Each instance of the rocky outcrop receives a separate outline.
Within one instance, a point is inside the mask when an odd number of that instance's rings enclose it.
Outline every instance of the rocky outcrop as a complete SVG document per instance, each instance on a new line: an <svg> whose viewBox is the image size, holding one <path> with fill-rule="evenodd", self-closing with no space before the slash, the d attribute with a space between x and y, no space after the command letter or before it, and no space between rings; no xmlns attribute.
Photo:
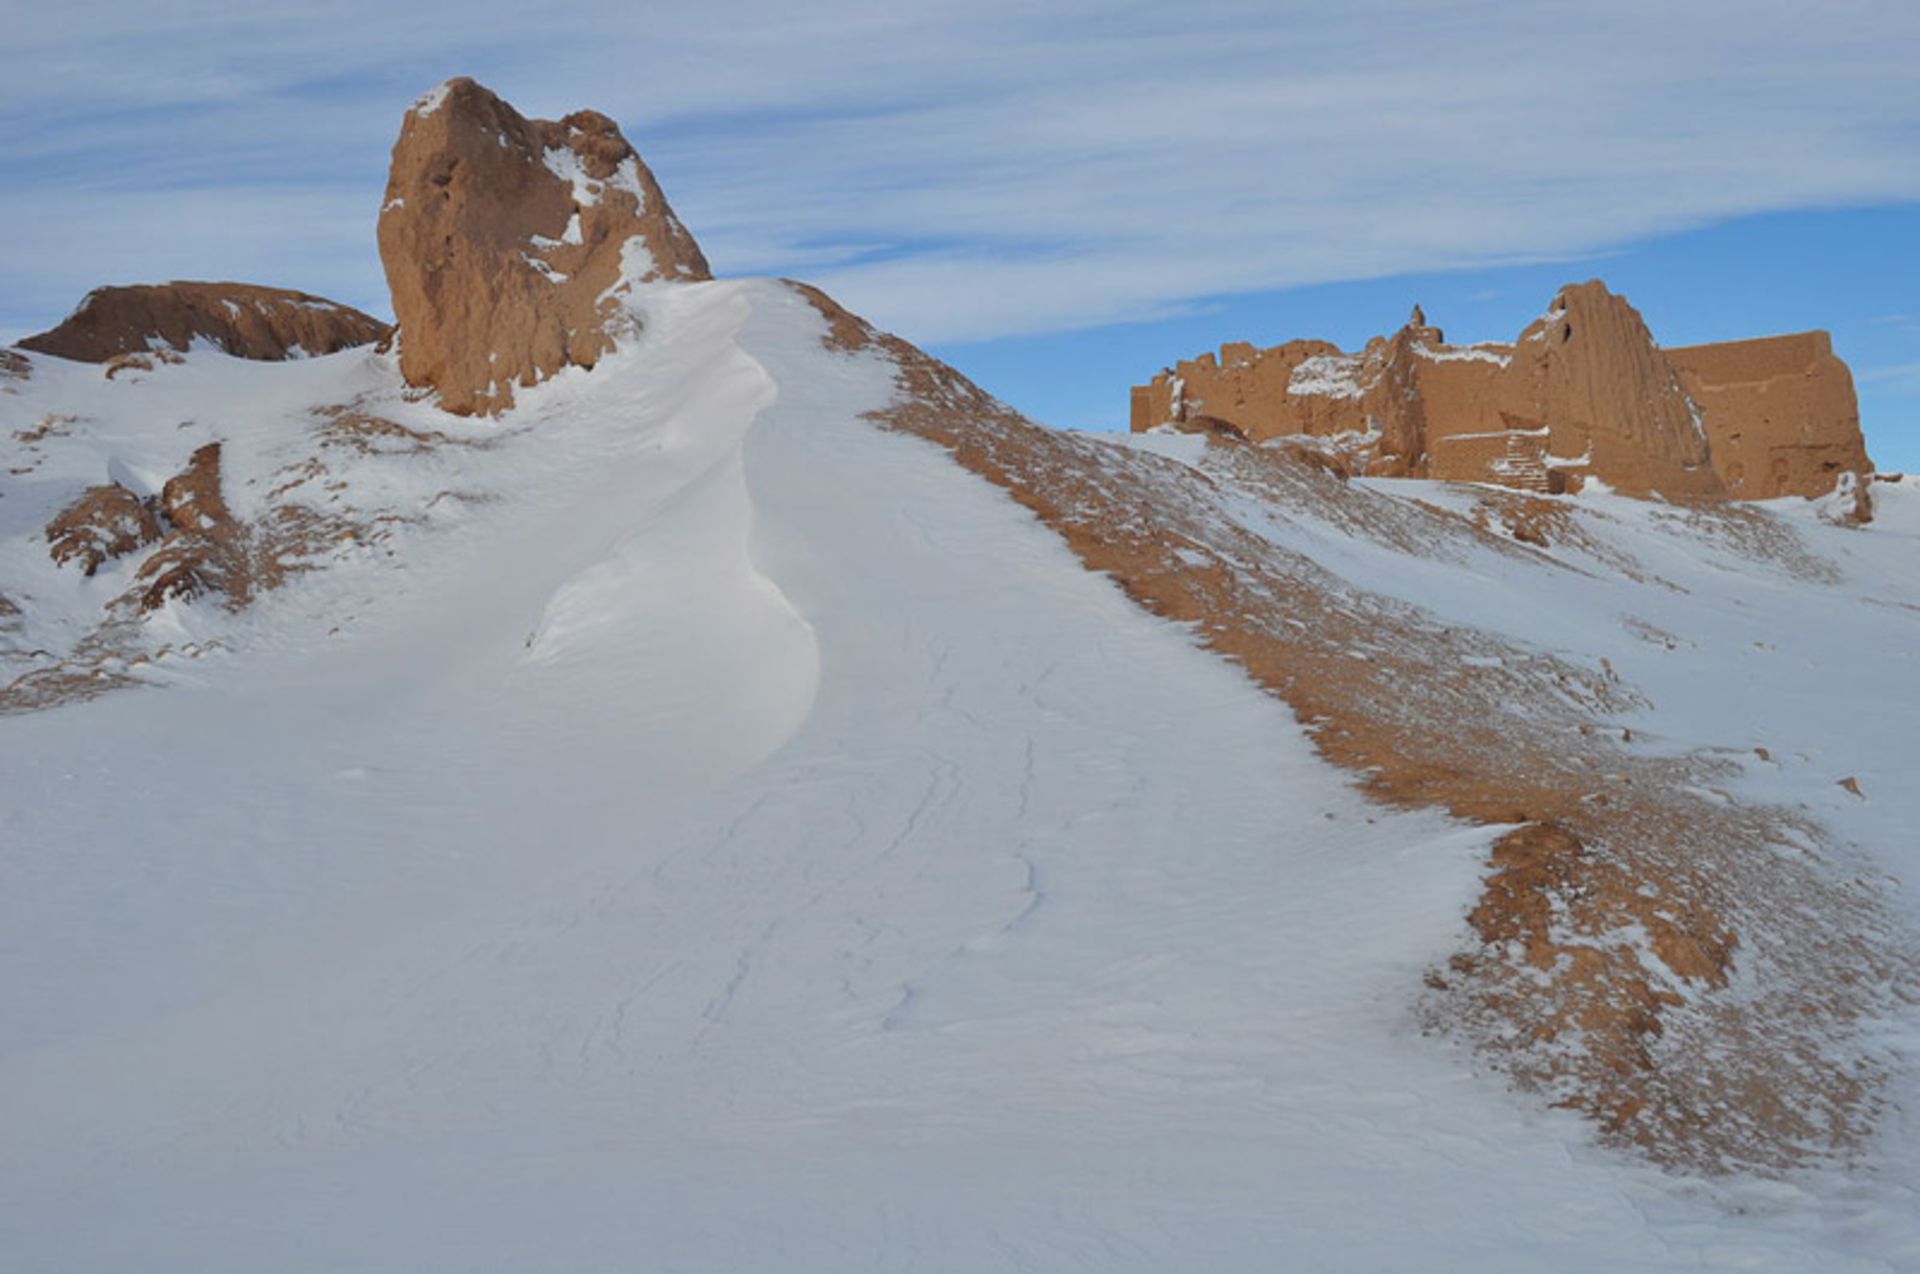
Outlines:
<svg viewBox="0 0 1920 1274"><path fill-rule="evenodd" d="M230 525L233 519L221 491L221 466L222 446L218 441L203 445L194 451L186 468L163 485L159 500L161 512L172 526L183 532L209 533Z"/></svg>
<svg viewBox="0 0 1920 1274"><path fill-rule="evenodd" d="M119 356L159 349L187 350L195 341L206 341L234 357L270 361L325 354L382 340L388 332L387 325L361 311L301 292L228 282L173 282L159 285L96 288L58 327L20 341L19 347L78 361L104 363Z"/></svg>
<svg viewBox="0 0 1920 1274"><path fill-rule="evenodd" d="M164 484L157 501L159 512L171 529L157 549L139 566L132 589L120 600L142 613L154 610L173 597L187 599L207 593L223 593L233 605L244 605L254 590L248 530L233 517L222 492L222 443L212 442L195 449L186 467Z"/></svg>
<svg viewBox="0 0 1920 1274"><path fill-rule="evenodd" d="M157 497L145 499L117 483L89 488L45 528L55 564L77 561L91 577L105 561L159 544L136 569L133 586L117 603L142 613L155 609L168 599L218 591L240 604L252 591L246 529L233 516L222 493L221 444L216 441L197 448L182 471L166 481Z"/></svg>
<svg viewBox="0 0 1920 1274"><path fill-rule="evenodd" d="M23 380L29 379L31 375L31 364L27 358L12 350L0 349L0 380L10 379Z"/></svg>
<svg viewBox="0 0 1920 1274"><path fill-rule="evenodd" d="M379 246L400 331L400 367L409 384L437 390L442 406L459 414L496 414L512 405L514 388L534 385L567 366L591 367L612 348L624 317L620 294L632 283L651 280L703 280L712 277L697 244L674 215L653 177L610 118L585 110L556 121L530 120L471 79L461 78L437 87L409 110L396 144L379 225Z"/></svg>
<svg viewBox="0 0 1920 1274"><path fill-rule="evenodd" d="M1823 333L1669 350L1659 348L1637 310L1596 280L1564 288L1513 344L1450 345L1417 307L1410 322L1391 338L1376 338L1355 355L1319 341L1296 341L1263 350L1241 342L1179 364L1132 391L1132 424L1135 431L1205 417L1256 441L1295 435L1311 440L1357 472L1495 483L1547 494L1595 479L1627 494L1695 498L1825 495L1844 472L1869 472L1851 379Z"/></svg>
<svg viewBox="0 0 1920 1274"><path fill-rule="evenodd" d="M77 561L85 575L92 576L105 561L135 551L160 538L161 529L152 506L127 488L116 483L90 487L46 526L50 556L58 566Z"/></svg>

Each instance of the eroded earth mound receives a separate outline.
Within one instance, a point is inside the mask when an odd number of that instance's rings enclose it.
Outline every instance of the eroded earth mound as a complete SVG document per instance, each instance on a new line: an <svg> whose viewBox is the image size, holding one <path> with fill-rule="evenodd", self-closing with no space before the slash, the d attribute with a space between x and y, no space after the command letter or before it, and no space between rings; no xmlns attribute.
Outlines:
<svg viewBox="0 0 1920 1274"><path fill-rule="evenodd" d="M165 284L99 288L88 294L72 314L54 328L18 342L21 348L78 361L103 363L120 356L162 349L185 351L197 341L206 342L235 357L268 361L326 354L379 341L387 335L388 325L356 309L301 292L230 282L173 282Z"/></svg>

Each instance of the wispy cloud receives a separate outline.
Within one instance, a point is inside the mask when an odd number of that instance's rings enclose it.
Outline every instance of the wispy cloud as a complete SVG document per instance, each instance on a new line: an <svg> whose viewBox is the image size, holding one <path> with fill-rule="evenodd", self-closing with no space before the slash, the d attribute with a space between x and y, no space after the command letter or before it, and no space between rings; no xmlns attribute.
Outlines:
<svg viewBox="0 0 1920 1274"><path fill-rule="evenodd" d="M0 295L0 322L63 306L105 278L241 274L380 303L371 227L387 150L406 100L445 75L471 72L535 115L593 105L621 119L722 271L805 273L884 324L923 340L993 336L1181 312L1209 296L1403 272L1564 256L1757 211L1920 198L1920 98L1910 87L1920 43L1920 7L1903 0L1757 5L1741 0L1495 3L1371 0L1339 5L1247 1L861 4L714 0L694 6L581 0L560 10L496 0L454 5L181 1L150 12L87 2L40 6L9 26L10 74L0 88Z"/></svg>
<svg viewBox="0 0 1920 1274"><path fill-rule="evenodd" d="M1857 379L1865 383L1891 386L1903 389L1920 390L1920 361L1868 369L1860 373Z"/></svg>

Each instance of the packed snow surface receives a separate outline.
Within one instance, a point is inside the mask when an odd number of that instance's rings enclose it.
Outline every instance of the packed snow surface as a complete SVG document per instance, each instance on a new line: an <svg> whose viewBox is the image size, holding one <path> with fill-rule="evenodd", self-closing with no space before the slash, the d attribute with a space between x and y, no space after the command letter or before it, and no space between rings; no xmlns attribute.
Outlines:
<svg viewBox="0 0 1920 1274"><path fill-rule="evenodd" d="M1865 1169L1777 1182L1689 1183L1597 1149L1574 1116L1529 1106L1415 1028L1408 1005L1424 969L1459 942L1492 830L1371 806L1315 754L1288 710L1176 627L1145 615L1012 502L929 446L861 419L892 392L886 363L828 355L813 311L777 284L636 287L645 333L592 373L564 372L495 426L458 422L403 399L389 359L360 350L271 369L204 352L132 386L46 359L1 407L11 430L86 383L90 461L150 487L175 465L171 394L226 397L236 505L309 406L348 400L496 445L394 461L381 480L421 495L453 483L475 494L400 543L302 578L242 616L165 615L230 651L157 667L163 685L0 721L0 1249L14 1270L1418 1270L1915 1268L1912 1129L1898 1122ZM1920 490L1886 488L1876 530L1804 529L1845 571L1825 585L1686 551L1652 506L1600 500L1635 549L1693 592L1505 564L1399 558L1331 530L1314 551L1379 588L1542 645L1611 657L1649 689L1676 744L1774 745L1755 790L1806 801L1865 846L1897 845L1911 827ZM4 558L50 598L65 578ZM31 543L28 515L9 512L7 552ZM1857 773L1868 803L1833 787Z"/></svg>

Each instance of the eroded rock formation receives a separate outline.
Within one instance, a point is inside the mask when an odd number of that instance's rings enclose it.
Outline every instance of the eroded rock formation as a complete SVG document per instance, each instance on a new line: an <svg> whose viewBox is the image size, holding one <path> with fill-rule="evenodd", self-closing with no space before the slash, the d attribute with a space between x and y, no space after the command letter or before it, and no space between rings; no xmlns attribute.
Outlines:
<svg viewBox="0 0 1920 1274"><path fill-rule="evenodd" d="M197 448L190 457L187 467L164 484L159 499L160 510L172 526L184 531L207 533L230 524L233 520L221 491L221 443L213 442Z"/></svg>
<svg viewBox="0 0 1920 1274"><path fill-rule="evenodd" d="M84 362L104 363L119 356L159 349L187 350L196 340L205 341L236 357L270 361L325 354L384 339L388 325L358 310L301 292L228 282L174 282L157 285L97 288L57 327L18 342L21 348Z"/></svg>
<svg viewBox="0 0 1920 1274"><path fill-rule="evenodd" d="M1263 350L1241 342L1177 365L1132 391L1132 426L1137 432L1167 422L1218 431L1225 426L1254 441L1296 435L1317 439L1356 472L1498 483L1537 492L1557 492L1595 478L1626 494L1697 498L1826 495L1844 472L1869 473L1851 378L1823 332L1663 351L1634 307L1596 281L1566 286L1512 344L1450 345L1416 306L1411 321L1391 338L1376 338L1355 355L1321 341L1295 341Z"/></svg>
<svg viewBox="0 0 1920 1274"><path fill-rule="evenodd" d="M584 110L558 121L528 120L490 91L464 77L437 87L408 112L395 148L379 225L379 244L400 332L400 364L408 384L435 389L444 408L460 414L495 414L512 405L514 386L532 386L568 365L591 367L612 348L622 316L619 295L632 282L663 279L704 280L711 274L698 246L672 212L653 177L610 118Z"/></svg>
<svg viewBox="0 0 1920 1274"><path fill-rule="evenodd" d="M51 557L58 566L77 561L85 575L92 576L105 561L134 551L160 538L161 530L153 508L128 488L115 483L88 488L45 527Z"/></svg>
<svg viewBox="0 0 1920 1274"><path fill-rule="evenodd" d="M247 542L250 532L232 516L222 490L222 444L213 441L196 449L183 470L166 481L157 496L145 499L117 483L89 488L45 528L52 558L58 565L76 561L90 577L107 561L157 545L135 570L132 587L112 605L145 614L172 598L217 592L242 605L253 590Z"/></svg>

